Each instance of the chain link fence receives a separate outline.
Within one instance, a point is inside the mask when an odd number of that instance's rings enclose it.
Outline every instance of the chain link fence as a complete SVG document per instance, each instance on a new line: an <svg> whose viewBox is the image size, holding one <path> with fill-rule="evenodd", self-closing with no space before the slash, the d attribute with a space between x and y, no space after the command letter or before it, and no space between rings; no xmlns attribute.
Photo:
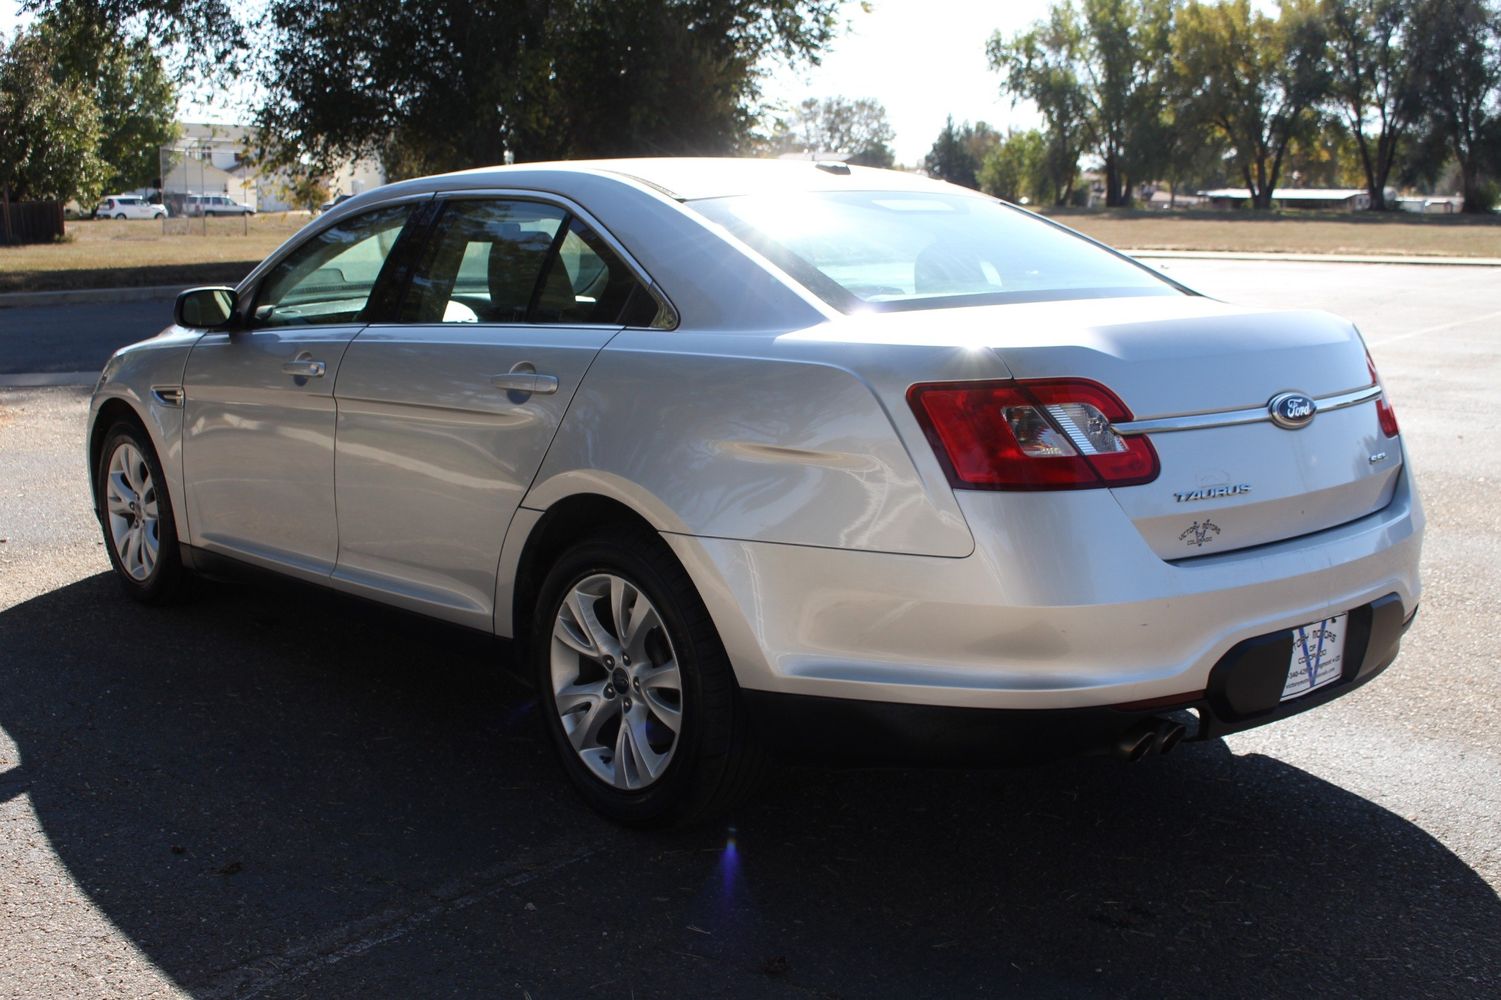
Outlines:
<svg viewBox="0 0 1501 1000"><path fill-rule="evenodd" d="M249 217L255 212L256 186L232 160L221 166L215 163L215 152L223 153L220 146L205 140L186 138L159 148L160 189L162 202L169 212L162 220L164 235L249 235Z"/></svg>

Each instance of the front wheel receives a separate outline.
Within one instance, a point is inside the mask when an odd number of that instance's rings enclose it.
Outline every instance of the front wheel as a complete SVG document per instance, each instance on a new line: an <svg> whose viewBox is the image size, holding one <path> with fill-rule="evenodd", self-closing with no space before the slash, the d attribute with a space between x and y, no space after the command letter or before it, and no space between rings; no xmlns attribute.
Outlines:
<svg viewBox="0 0 1501 1000"><path fill-rule="evenodd" d="M663 826L704 820L726 811L753 789L763 759L749 731L728 657L693 585L660 538L645 529L581 542L563 553L542 585L528 648L548 731L573 784L594 809L611 819L631 826Z"/></svg>
<svg viewBox="0 0 1501 1000"><path fill-rule="evenodd" d="M181 597L184 591L186 571L182 563L165 476L147 435L137 424L121 421L112 426L107 433L96 478L96 506L109 558L118 580L129 596L146 604L168 603Z"/></svg>

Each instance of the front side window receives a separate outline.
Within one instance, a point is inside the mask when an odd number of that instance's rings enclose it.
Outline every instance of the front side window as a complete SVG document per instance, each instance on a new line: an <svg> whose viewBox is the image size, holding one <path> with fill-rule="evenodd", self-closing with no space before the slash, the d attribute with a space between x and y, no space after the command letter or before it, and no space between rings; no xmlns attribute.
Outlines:
<svg viewBox="0 0 1501 1000"><path fill-rule="evenodd" d="M262 282L254 310L254 324L261 327L359 322L387 259L411 213L411 203L380 208L329 227L314 235L277 264Z"/></svg>
<svg viewBox="0 0 1501 1000"><path fill-rule="evenodd" d="M919 309L1035 300L1180 293L1175 287L1149 271L1065 231L988 198L935 192L852 191L729 197L696 201L688 204L761 252L814 294L842 311Z"/></svg>
<svg viewBox="0 0 1501 1000"><path fill-rule="evenodd" d="M611 325L633 322L632 316L644 313L649 325L657 306L630 270L593 231L563 208L538 202L491 200L454 200L445 206L415 272L401 312L403 322L446 323Z"/></svg>

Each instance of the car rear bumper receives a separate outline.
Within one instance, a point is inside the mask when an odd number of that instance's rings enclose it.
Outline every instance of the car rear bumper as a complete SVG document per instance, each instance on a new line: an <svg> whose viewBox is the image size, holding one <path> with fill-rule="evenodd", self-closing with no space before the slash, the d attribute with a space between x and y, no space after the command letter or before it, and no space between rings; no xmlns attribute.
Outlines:
<svg viewBox="0 0 1501 1000"><path fill-rule="evenodd" d="M1237 644L1370 605L1391 595L1406 618L1419 601L1418 566L1424 517L1405 470L1390 504L1381 511L1314 535L1176 563L1165 562L1149 549L1104 490L1061 494L966 495L959 498L979 547L966 558L927 557L664 534L702 594L732 660L740 686L748 692L903 705L1033 711L1102 708L1145 702L1190 702L1211 688L1211 673Z"/></svg>
<svg viewBox="0 0 1501 1000"><path fill-rule="evenodd" d="M742 693L757 732L778 752L800 758L856 764L988 764L1039 761L1077 754L1125 754L1132 734L1162 718L1182 720L1189 728L1188 740L1212 739L1286 718L1347 694L1378 675L1396 659L1402 637L1415 616L1403 617L1401 604L1394 593L1351 611L1344 671L1338 680L1286 702L1279 700L1293 643L1292 631L1284 630L1244 641L1225 654L1210 671L1209 688L1190 697L1154 702L1057 709L990 709L866 701L746 690Z"/></svg>

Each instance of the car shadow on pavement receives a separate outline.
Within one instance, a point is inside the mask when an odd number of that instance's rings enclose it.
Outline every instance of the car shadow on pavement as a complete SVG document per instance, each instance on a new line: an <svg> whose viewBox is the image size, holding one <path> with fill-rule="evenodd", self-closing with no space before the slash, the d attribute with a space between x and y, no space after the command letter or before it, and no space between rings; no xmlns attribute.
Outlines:
<svg viewBox="0 0 1501 1000"><path fill-rule="evenodd" d="M302 588L211 587L199 602L170 610L134 606L101 574L0 612L0 727L19 748L19 763L0 776L0 801L26 796L50 845L86 896L156 966L194 996L488 995L551 997L1273 996L1484 996L1501 978L1501 902L1480 876L1423 830L1376 804L1268 756L1234 756L1218 742L1136 765L1089 759L1009 771L781 769L742 814L711 828L655 834L625 831L595 818L572 794L539 734L531 694L504 671L506 647L492 640Z"/></svg>

